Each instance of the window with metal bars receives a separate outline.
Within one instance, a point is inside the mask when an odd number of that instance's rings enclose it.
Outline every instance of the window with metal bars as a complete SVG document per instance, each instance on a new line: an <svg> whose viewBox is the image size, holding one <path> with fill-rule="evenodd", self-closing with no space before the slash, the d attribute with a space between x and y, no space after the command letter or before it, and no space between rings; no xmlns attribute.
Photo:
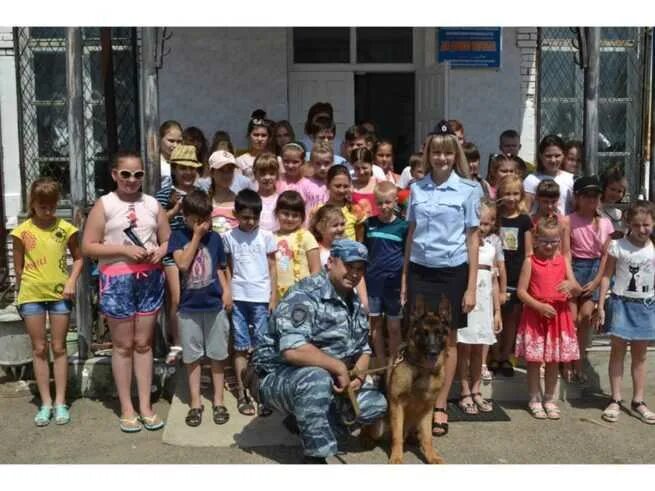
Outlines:
<svg viewBox="0 0 655 491"><path fill-rule="evenodd" d="M66 101L66 29L49 27L22 27L14 29L14 37L19 104L21 171L24 205L31 182L41 176L50 176L62 183L64 194L61 204L67 206L70 195L68 129ZM111 189L109 167L108 128L115 132L116 147L139 151L138 84L136 50L136 28L110 28L111 48L111 64L101 46L101 28L82 28L83 59L84 141L88 204ZM108 84L103 72L112 64L112 83ZM108 115L107 107L112 107L113 118ZM108 94L105 87L111 87L114 94ZM110 96L114 104L107 103Z"/></svg>
<svg viewBox="0 0 655 491"><path fill-rule="evenodd" d="M642 128L642 109L644 81L644 66L643 29L635 27L602 27L601 31L599 103L599 133L598 137L599 167L600 171L611 164L620 164L628 177L630 194L640 192ZM540 139L547 134L557 134L566 140L582 140L583 132L584 97L584 85L583 72L579 65L579 50L575 28L564 27L552 28L539 28L539 86L538 133Z"/></svg>

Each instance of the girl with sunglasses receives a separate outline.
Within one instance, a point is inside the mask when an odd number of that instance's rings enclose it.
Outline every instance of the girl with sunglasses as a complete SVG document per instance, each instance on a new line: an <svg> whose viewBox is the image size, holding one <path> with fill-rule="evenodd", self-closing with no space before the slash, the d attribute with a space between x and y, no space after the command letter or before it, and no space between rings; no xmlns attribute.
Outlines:
<svg viewBox="0 0 655 491"><path fill-rule="evenodd" d="M170 229L168 217L155 198L140 192L144 174L142 161L138 154L120 151L112 161L112 177L118 188L98 199L90 213L85 227L82 246L84 255L99 259L100 281L99 308L108 321L112 339L112 369L121 406L120 429L125 432L137 432L144 428L156 431L164 426L163 420L153 411L150 399L153 364L152 341L156 316L164 300L164 276L160 262L166 253ZM130 387L134 373L137 382L139 406L138 414L132 404Z"/></svg>

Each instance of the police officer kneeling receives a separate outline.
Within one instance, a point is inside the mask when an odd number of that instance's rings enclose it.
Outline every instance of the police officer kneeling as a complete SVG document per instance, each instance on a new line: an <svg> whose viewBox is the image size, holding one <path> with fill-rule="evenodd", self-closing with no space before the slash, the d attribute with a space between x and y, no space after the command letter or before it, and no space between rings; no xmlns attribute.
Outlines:
<svg viewBox="0 0 655 491"><path fill-rule="evenodd" d="M364 425L372 425L387 412L387 403L384 395L363 377L350 380L349 369L367 370L371 351L368 342L368 318L354 289L364 274L367 262L367 249L360 243L346 239L339 239L333 243L326 269L297 283L285 296L272 314L267 332L257 344L252 361L259 377L259 398L264 405L295 416L307 463L325 463L325 458L337 454L337 440L334 432L343 426L340 418L354 419L352 405L347 397L340 397L349 385L354 389L361 413L355 422Z"/></svg>

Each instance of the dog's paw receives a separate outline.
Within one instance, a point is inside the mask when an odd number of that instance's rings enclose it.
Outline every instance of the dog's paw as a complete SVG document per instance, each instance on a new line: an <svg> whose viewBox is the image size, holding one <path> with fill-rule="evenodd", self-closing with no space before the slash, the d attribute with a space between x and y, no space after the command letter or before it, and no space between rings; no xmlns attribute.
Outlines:
<svg viewBox="0 0 655 491"><path fill-rule="evenodd" d="M445 464L445 460L436 452L433 452L425 456L428 464Z"/></svg>
<svg viewBox="0 0 655 491"><path fill-rule="evenodd" d="M392 454L389 460L389 464L402 464L403 462L402 454Z"/></svg>

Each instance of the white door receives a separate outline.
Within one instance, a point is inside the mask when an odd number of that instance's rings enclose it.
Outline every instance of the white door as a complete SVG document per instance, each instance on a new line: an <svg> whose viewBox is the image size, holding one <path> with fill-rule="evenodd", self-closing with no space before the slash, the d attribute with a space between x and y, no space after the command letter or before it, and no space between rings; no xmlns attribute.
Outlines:
<svg viewBox="0 0 655 491"><path fill-rule="evenodd" d="M448 98L447 76L448 68L445 63L436 63L436 28L421 28L416 35L418 47L416 61L415 88L415 118L416 122L415 129L416 148L420 148L427 133L431 131L439 120L448 118Z"/></svg>
<svg viewBox="0 0 655 491"><path fill-rule="evenodd" d="M304 133L304 126L309 108L316 102L329 102L333 107L338 140L342 139L346 129L354 124L354 75L353 71L347 72L298 71L289 73L288 87L289 91L289 113L290 121L295 131L297 140L301 140Z"/></svg>

